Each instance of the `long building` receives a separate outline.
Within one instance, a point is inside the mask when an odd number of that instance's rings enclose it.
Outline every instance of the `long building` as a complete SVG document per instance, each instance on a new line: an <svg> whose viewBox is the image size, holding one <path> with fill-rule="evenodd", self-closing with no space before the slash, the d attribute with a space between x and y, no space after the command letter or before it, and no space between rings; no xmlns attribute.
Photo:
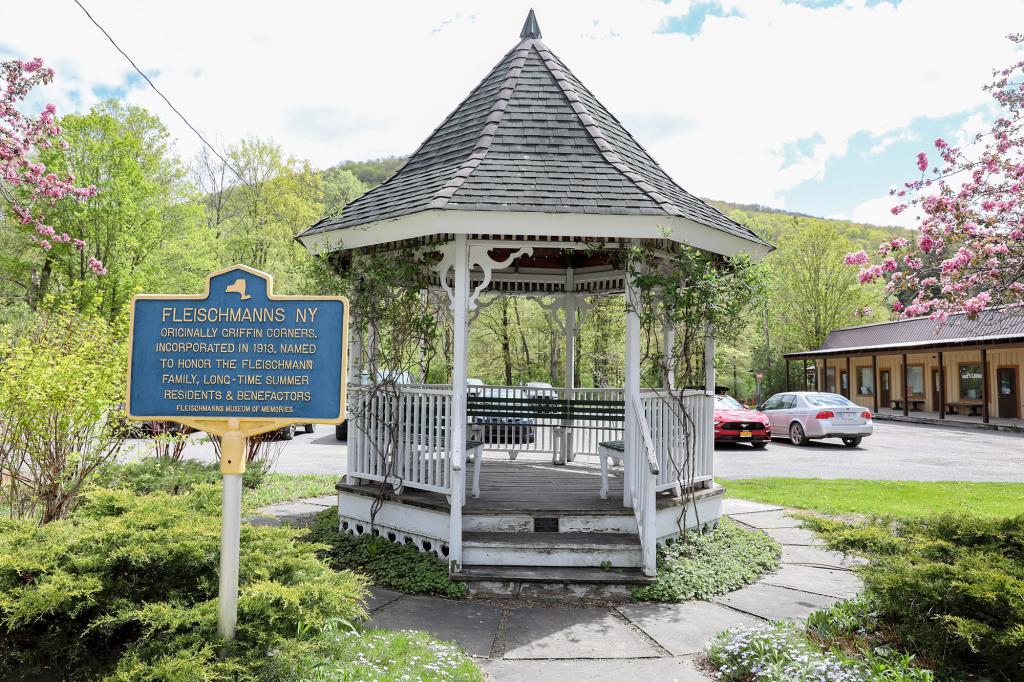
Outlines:
<svg viewBox="0 0 1024 682"><path fill-rule="evenodd" d="M818 349L786 354L787 379L793 362L802 362L806 389L838 393L878 414L1000 423L1024 426L1021 379L1024 362L1024 307L986 310L973 319L962 314L949 316L943 323L924 317L833 330Z"/></svg>

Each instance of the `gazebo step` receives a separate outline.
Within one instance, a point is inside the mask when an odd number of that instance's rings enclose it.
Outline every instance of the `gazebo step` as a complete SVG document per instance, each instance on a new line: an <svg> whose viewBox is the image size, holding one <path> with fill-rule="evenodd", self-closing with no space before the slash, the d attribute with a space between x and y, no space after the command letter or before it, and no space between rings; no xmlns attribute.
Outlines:
<svg viewBox="0 0 1024 682"><path fill-rule="evenodd" d="M463 532L463 565L562 567L584 567L597 568L603 565L615 567L638 567L642 565L641 549L638 537L634 534L618 533L554 532Z"/></svg>
<svg viewBox="0 0 1024 682"><path fill-rule="evenodd" d="M452 580L467 582L477 581L486 582L509 582L559 584L623 584L640 585L653 583L657 578L644 575L639 568L611 568L607 570L590 567L567 567L464 565L461 571L451 575Z"/></svg>

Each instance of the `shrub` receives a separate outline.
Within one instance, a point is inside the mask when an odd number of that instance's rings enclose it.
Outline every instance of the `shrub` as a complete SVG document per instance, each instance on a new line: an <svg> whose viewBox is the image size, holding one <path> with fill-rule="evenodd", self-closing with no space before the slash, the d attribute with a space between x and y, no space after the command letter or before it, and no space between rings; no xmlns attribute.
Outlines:
<svg viewBox="0 0 1024 682"><path fill-rule="evenodd" d="M1009 519L983 519L960 514L950 514L936 517L910 520L877 519L857 526L833 521L816 521L816 526L833 548L866 554L872 561L860 571L880 624L891 632L898 646L934 663L939 674L957 679L973 674L1000 679L1024 679L1024 515Z"/></svg>
<svg viewBox="0 0 1024 682"><path fill-rule="evenodd" d="M108 419L123 396L126 366L125 347L118 330L102 319L67 309L41 313L22 334L0 338L0 481L0 496L8 516L47 522L64 517L73 507L80 492L99 467L114 459L125 437L122 429L113 428Z"/></svg>
<svg viewBox="0 0 1024 682"><path fill-rule="evenodd" d="M218 463L208 463L185 459L177 460L159 457L148 457L135 462L111 465L98 475L96 482L103 487L127 489L139 494L147 494L155 492L163 492L175 495L187 493L197 486L207 484L220 484L222 477ZM243 486L248 489L255 489L264 482L265 474L257 469L247 469L243 477Z"/></svg>
<svg viewBox="0 0 1024 682"><path fill-rule="evenodd" d="M708 659L718 674L718 679L730 682L928 682L935 678L930 671L912 666L912 658L886 651L859 651L852 655L836 648L823 648L810 639L797 625L785 621L731 629L719 634L708 647Z"/></svg>
<svg viewBox="0 0 1024 682"><path fill-rule="evenodd" d="M338 507L333 507L319 514L307 537L312 541L330 547L324 554L333 567L340 570L349 569L369 575L375 585L413 594L436 594L454 598L463 597L466 593L465 584L449 580L448 566L434 555L419 551L416 547L391 542L386 539L369 535L356 536L338 531Z"/></svg>
<svg viewBox="0 0 1024 682"><path fill-rule="evenodd" d="M8 679L17 673L51 679L74 674L74 679L92 679L106 674L117 680L207 680L220 679L263 680L287 679L281 662L270 654L296 636L300 622L318 630L338 618L354 622L364 616L365 579L348 572L334 572L315 553L327 548L299 540L300 530L242 526L237 639L233 646L234 657L219 660L216 630L219 556L219 487L197 484L190 495L173 496L162 492L138 497L129 491L92 490L72 517L41 526L26 521L0 521L0 678Z"/></svg>
<svg viewBox="0 0 1024 682"><path fill-rule="evenodd" d="M781 547L775 540L760 532L747 530L724 518L715 530L703 533L692 532L668 545L658 546L656 582L633 590L633 597L638 600L678 602L694 599L707 599L739 588L756 580L779 566Z"/></svg>

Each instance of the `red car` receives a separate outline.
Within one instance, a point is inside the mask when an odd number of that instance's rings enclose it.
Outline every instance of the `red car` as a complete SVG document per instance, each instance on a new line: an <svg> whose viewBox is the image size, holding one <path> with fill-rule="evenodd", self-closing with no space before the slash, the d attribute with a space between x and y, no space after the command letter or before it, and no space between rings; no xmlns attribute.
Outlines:
<svg viewBox="0 0 1024 682"><path fill-rule="evenodd" d="M770 439L770 424L767 416L760 411L746 408L734 398L726 395L716 395L715 400L714 425L714 436L715 442L749 442L754 449L764 449Z"/></svg>

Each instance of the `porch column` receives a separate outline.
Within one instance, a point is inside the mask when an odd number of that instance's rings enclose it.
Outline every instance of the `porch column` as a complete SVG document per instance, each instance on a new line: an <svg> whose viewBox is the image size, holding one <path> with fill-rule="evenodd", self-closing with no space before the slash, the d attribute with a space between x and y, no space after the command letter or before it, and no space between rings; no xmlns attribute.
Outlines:
<svg viewBox="0 0 1024 682"><path fill-rule="evenodd" d="M566 271L564 306L565 321L564 330L565 354L565 373L564 384L566 401L572 401L575 378L575 346L577 331L577 302L575 293L574 274L573 268L569 267ZM572 419L566 419L562 444L561 460L555 459L554 464L564 464L573 460L572 430Z"/></svg>
<svg viewBox="0 0 1024 682"><path fill-rule="evenodd" d="M641 327L638 309L639 299L634 288L632 275L627 270L626 277L625 296L626 302L625 335L624 388L623 394L625 410L624 441L626 449L633 447L640 439L640 434L636 433L637 416L634 412L634 402L639 400L640 388L640 379ZM634 502L642 504L643 500L633 501L632 496L632 470L635 466L640 471L643 467L639 459L633 466L627 461L624 467L624 489L623 502L625 507L633 507ZM641 459L645 462L645 456L640 452L626 452L627 456Z"/></svg>
<svg viewBox="0 0 1024 682"><path fill-rule="evenodd" d="M667 319L663 324L663 337L665 348L664 364L665 368L662 379L664 388L671 390L675 388L675 360L674 349L676 338L676 329ZM736 385L734 380L733 392L737 394Z"/></svg>
<svg viewBox="0 0 1024 682"><path fill-rule="evenodd" d="M903 416L909 416L909 394L907 358L907 354L903 353L901 356L902 367L903 401Z"/></svg>
<svg viewBox="0 0 1024 682"><path fill-rule="evenodd" d="M788 392L790 391L790 362L787 357L785 360L785 391Z"/></svg>
<svg viewBox="0 0 1024 682"><path fill-rule="evenodd" d="M939 401L938 410L940 419L944 419L946 412L946 383L944 361L944 355L942 351L938 351L937 355L939 370Z"/></svg>
<svg viewBox="0 0 1024 682"><path fill-rule="evenodd" d="M873 413L877 415L880 407L879 390L879 382L877 368L877 355L872 354L872 375Z"/></svg>
<svg viewBox="0 0 1024 682"><path fill-rule="evenodd" d="M363 352L362 343L361 324L357 313L351 313L349 321L349 353L347 382L359 385L362 369ZM348 432L347 453L346 482L350 484L360 484L360 479L350 473L357 469L357 447L352 436L358 437L350 421L347 426ZM349 420L352 410L349 408L349 413L344 416ZM348 404L348 408L352 407L351 400ZM349 394L350 400L353 394ZM357 412L362 408L357 408Z"/></svg>
<svg viewBox="0 0 1024 682"><path fill-rule="evenodd" d="M845 397L852 402L853 392L853 378L851 374L851 362L850 355L846 355L846 369L847 385Z"/></svg>
<svg viewBox="0 0 1024 682"><path fill-rule="evenodd" d="M990 421L989 396L989 375L988 366L987 349L983 347L980 349L982 370L982 389L981 393L982 403L982 413L983 423L988 424Z"/></svg>
<svg viewBox="0 0 1024 682"><path fill-rule="evenodd" d="M454 282L452 306L453 310L453 366L452 411L450 426L452 466L452 491L450 507L450 519L451 529L449 543L450 570L457 571L461 569L462 535L461 504L462 499L459 472L465 461L467 410L466 400L468 373L468 319L469 271L467 239L465 234L456 234L454 242Z"/></svg>
<svg viewBox="0 0 1024 682"><path fill-rule="evenodd" d="M815 358L815 389L818 393L822 391L822 385L823 375L825 371L825 367L827 364L827 359L822 359L822 368L819 372L818 362Z"/></svg>
<svg viewBox="0 0 1024 682"><path fill-rule="evenodd" d="M806 357L802 360L803 372L803 378L802 380L803 390L807 390L808 388L807 370L808 366Z"/></svg>

